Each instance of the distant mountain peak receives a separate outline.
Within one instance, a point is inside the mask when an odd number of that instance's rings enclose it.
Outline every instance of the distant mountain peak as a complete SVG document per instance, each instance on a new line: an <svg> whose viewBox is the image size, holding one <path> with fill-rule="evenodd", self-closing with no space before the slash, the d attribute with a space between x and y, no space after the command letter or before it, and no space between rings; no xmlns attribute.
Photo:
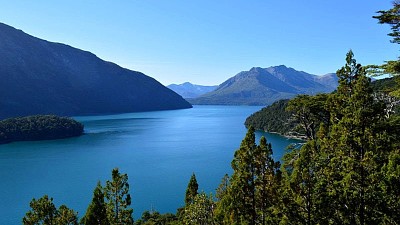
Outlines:
<svg viewBox="0 0 400 225"><path fill-rule="evenodd" d="M257 72L263 70L263 68L259 67L252 67L249 71L250 72ZM247 72L247 71L243 71L243 72Z"/></svg>
<svg viewBox="0 0 400 225"><path fill-rule="evenodd" d="M247 105L267 105L279 99L291 98L299 94L313 94L333 91L337 85L337 77L330 75L325 77L321 77L307 73L302 71L298 71L290 67L282 65L265 68L257 67L252 68L248 71L243 71L225 81L215 90L205 94L195 99L189 100L193 104L219 104L238 105L242 104Z"/></svg>
<svg viewBox="0 0 400 225"><path fill-rule="evenodd" d="M189 82L185 82L181 84L173 84L166 86L169 88L174 91L178 94L182 96L183 98L187 99L191 98L195 98L202 95L212 91L216 89L219 86L209 86L199 85L193 84Z"/></svg>
<svg viewBox="0 0 400 225"><path fill-rule="evenodd" d="M285 73L289 71L292 72L301 72L303 71L298 71L290 67L288 67L284 65L281 65L277 66L272 66L265 69L267 71L271 73Z"/></svg>
<svg viewBox="0 0 400 225"><path fill-rule="evenodd" d="M282 69L290 69L295 70L293 68L285 66L286 65L280 65L276 66L272 66L268 68L270 68L279 69L277 70Z"/></svg>

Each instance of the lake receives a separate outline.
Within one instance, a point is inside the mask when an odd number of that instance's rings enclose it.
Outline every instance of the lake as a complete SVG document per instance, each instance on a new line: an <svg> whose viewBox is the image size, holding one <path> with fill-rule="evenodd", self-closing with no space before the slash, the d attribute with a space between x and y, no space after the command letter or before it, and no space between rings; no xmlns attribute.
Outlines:
<svg viewBox="0 0 400 225"><path fill-rule="evenodd" d="M214 192L224 175L232 171L230 165L235 150L239 148L241 140L245 137L246 130L243 124L247 116L262 108L258 106L195 106L191 109L123 114L116 115L75 117L85 125L85 135L75 138L49 141L23 142L0 145L0 224L21 224L22 218L29 209L29 203L32 198L39 198L46 194L53 198L57 207L64 204L78 212L80 218L84 215L91 200L96 183L100 181L104 184L106 180L111 180L111 170L117 166L121 173L128 173L135 220L139 218L144 210L154 210L175 213L177 208L183 205L186 188L191 175L195 172L200 189L208 193ZM287 139L279 135L257 132L257 140L264 134L272 144L275 159L280 159L287 145L297 141Z"/></svg>

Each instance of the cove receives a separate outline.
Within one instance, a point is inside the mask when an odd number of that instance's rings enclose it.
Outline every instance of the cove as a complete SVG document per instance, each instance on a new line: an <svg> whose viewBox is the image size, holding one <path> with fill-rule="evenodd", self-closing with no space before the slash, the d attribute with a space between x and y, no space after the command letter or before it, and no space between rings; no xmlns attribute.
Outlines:
<svg viewBox="0 0 400 225"><path fill-rule="evenodd" d="M29 203L32 198L39 198L46 194L53 198L57 207L64 204L78 212L80 218L84 215L91 200L94 188L99 180L103 183L111 178L111 170L117 166L121 173L128 173L134 218L138 219L144 210L156 210L162 213L168 212L175 213L177 208L183 205L186 187L191 175L195 172L199 185L199 189L209 193L214 192L224 175L231 172L230 164L235 150L239 148L241 140L245 137L246 129L243 124L247 116L259 110L261 106L195 106L191 109L99 116L74 117L85 125L85 135L75 138L47 141L13 143L0 146L0 213L1 211L0 224L21 224L22 218L29 209ZM275 159L280 159L284 153L286 146L297 141L288 139L275 134L256 132L258 140L263 134L272 145Z"/></svg>

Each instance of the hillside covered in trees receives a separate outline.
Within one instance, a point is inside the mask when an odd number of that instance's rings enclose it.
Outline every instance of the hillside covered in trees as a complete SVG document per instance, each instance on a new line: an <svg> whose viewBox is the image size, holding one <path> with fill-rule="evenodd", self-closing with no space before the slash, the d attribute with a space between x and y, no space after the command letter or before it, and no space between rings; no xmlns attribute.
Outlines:
<svg viewBox="0 0 400 225"><path fill-rule="evenodd" d="M33 116L23 117L6 119L0 121L0 144L12 142L17 141L28 141L45 140L66 138L71 137L78 136L82 135L83 131L84 125L70 118L54 116L55 115L37 115Z"/></svg>
<svg viewBox="0 0 400 225"><path fill-rule="evenodd" d="M273 133L278 133L282 135L290 137L305 138L306 136L300 120L299 115L296 115L294 109L298 103L302 101L309 104L304 105L304 111L312 111L321 113L325 109L317 107L321 102L326 100L329 95L325 94L320 94L315 96L300 95L291 100L281 100L274 103L249 116L245 121L245 125L248 129L251 126L257 130L261 130ZM371 87L374 92L375 97L385 98L387 104L395 104L389 109L395 114L400 114L400 106L398 103L398 98L387 95L397 87L396 78L385 78L387 79L382 79L371 82ZM319 123L315 125L317 128Z"/></svg>
<svg viewBox="0 0 400 225"><path fill-rule="evenodd" d="M284 100L280 100L256 112L251 115L246 119L245 124L246 128L253 127L257 130L261 130L271 132L288 135L290 131L293 131L296 126L295 122L290 120L292 113L286 110L289 100L285 98Z"/></svg>

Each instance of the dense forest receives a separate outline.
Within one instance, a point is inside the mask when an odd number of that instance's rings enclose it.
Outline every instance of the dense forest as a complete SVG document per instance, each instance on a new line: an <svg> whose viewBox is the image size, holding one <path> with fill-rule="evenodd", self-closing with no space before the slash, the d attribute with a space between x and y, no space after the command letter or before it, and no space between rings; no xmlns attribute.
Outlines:
<svg viewBox="0 0 400 225"><path fill-rule="evenodd" d="M318 103L313 105L313 101L319 102L329 95L324 94L320 94L315 96L300 95L291 100L287 99L278 101L270 105L251 115L246 119L245 124L246 128L253 127L257 130L261 130L280 134L289 137L304 139L306 138L305 130L302 128L303 124L301 124L300 118L295 114L296 110L293 110L296 104L300 101L304 101L310 103L307 105L302 105L309 110L319 110L319 112L323 112L323 110L319 108L315 109L312 107L318 107ZM387 110L391 110L395 114L400 114L400 107L397 98L387 95L397 88L397 78L391 78L382 79L371 82L371 87L374 92L374 96L383 98L387 101L390 101L393 105ZM317 123L315 127L319 127Z"/></svg>
<svg viewBox="0 0 400 225"><path fill-rule="evenodd" d="M245 124L246 128L252 127L257 130L261 130L265 131L278 133L282 135L287 135L294 130L297 124L292 120L290 120L292 113L286 110L289 100L285 98L284 100L280 100L256 112L251 115L246 119Z"/></svg>
<svg viewBox="0 0 400 225"><path fill-rule="evenodd" d="M37 115L33 116L23 117L6 119L0 121L0 144L12 142L17 141L26 141L45 140L65 138L77 136L81 135L83 132L83 125L80 123L70 118L63 117L59 117L54 115Z"/></svg>
<svg viewBox="0 0 400 225"><path fill-rule="evenodd" d="M334 93L313 96L301 95L288 102L287 108L291 111L307 141L299 146L292 146L281 162L273 161L273 148L263 136L257 145L255 139L255 129L250 127L239 148L235 151L231 165L233 170L233 174L224 176L214 195L201 192L194 173L189 181L184 198L185 205L177 210L176 215L147 211L135 222L132 217L131 201L127 174L119 174L118 168L112 171L112 179L102 186L99 182L94 191L93 198L83 218L79 220L76 212L63 205L57 209L49 197L45 196L30 203L31 208L23 219L23 224L138 224L142 225L159 224L186 224L190 225L219 224L230 225L281 224L348 224L355 225L378 224L399 224L400 218L400 116L394 113L394 107L398 104L399 84L387 92L374 92L368 73L380 74L385 73L400 75L400 61L389 61L385 65L364 67L356 62L353 52L349 51L346 56L345 65L337 71L339 86ZM375 17L382 23L392 24L394 43L400 43L400 3L395 2L392 10L378 12L381 15ZM276 108L284 108L277 103Z"/></svg>

